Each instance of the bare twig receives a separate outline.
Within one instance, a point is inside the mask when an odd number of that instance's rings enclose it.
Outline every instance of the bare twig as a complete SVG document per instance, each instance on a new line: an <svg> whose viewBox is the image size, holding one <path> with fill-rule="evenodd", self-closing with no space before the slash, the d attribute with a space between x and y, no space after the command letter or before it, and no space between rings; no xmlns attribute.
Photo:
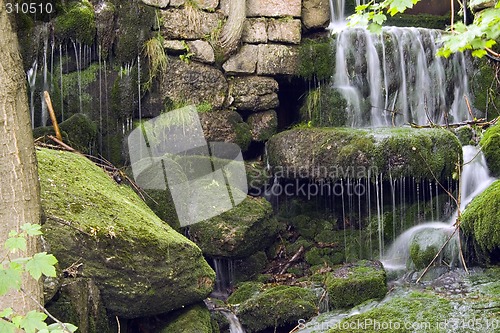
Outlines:
<svg viewBox="0 0 500 333"><path fill-rule="evenodd" d="M61 326L65 332L71 333L71 331L66 327L65 323L62 322L55 317L38 301L34 296L27 292L26 292L21 286L20 291L31 299L45 314L55 322Z"/></svg>
<svg viewBox="0 0 500 333"><path fill-rule="evenodd" d="M44 97L49 113L51 120L57 139L61 141L62 143L62 137L58 124L55 114L52 104L50 96L48 91L44 91Z"/></svg>

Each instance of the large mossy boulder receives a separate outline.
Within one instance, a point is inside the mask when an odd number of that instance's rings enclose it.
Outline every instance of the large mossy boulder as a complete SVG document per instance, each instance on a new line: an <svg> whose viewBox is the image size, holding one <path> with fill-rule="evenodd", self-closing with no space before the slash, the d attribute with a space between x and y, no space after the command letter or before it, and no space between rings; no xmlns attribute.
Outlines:
<svg viewBox="0 0 500 333"><path fill-rule="evenodd" d="M248 196L245 200L229 211L223 213L210 219L200 222L190 226L190 234L191 238L202 250L205 255L212 257L223 257L240 258L247 257L263 249L271 243L279 229L279 224L273 216L273 211L270 203L263 198L256 198Z"/></svg>
<svg viewBox="0 0 500 333"><path fill-rule="evenodd" d="M375 262L363 260L352 264L347 264L337 269L332 272L326 273L325 284L329 297L329 303L331 308L335 309L352 307L371 299L381 299L387 294L387 287L386 274L380 262Z"/></svg>
<svg viewBox="0 0 500 333"><path fill-rule="evenodd" d="M379 129L330 128L296 128L274 135L268 142L267 147L269 162L275 175L285 178L307 178L315 180L337 179L349 177L358 178L365 178L382 174L387 180L391 176L395 178L409 176L419 179L442 179L451 176L455 168L455 164L462 161L462 149L460 143L454 134L449 131L442 129L383 128Z"/></svg>
<svg viewBox="0 0 500 333"><path fill-rule="evenodd" d="M494 261L498 261L498 255L500 252L500 213L499 209L500 205L500 180L497 180L478 196L468 205L463 213L461 223L461 228L466 237L474 240L478 244L479 257L484 257L489 258Z"/></svg>
<svg viewBox="0 0 500 333"><path fill-rule="evenodd" d="M239 310L237 315L247 332L258 332L268 328L275 328L285 326L295 327L299 319L309 319L317 313L319 300L315 293L312 290L295 286L290 286L280 285L257 293L247 300L240 304Z"/></svg>
<svg viewBox="0 0 500 333"><path fill-rule="evenodd" d="M42 149L37 150L39 165L42 204L45 220L43 231L51 252L58 258L61 268L65 269L75 263L82 264L80 275L93 278L100 291L104 304L110 313L127 318L146 316L167 312L202 300L212 291L215 274L203 257L200 249L193 243L161 221L128 186L117 184L112 178L86 158L78 154Z"/></svg>
<svg viewBox="0 0 500 333"><path fill-rule="evenodd" d="M500 124L490 127L484 134L480 142L488 167L490 171L491 175L496 177L500 176Z"/></svg>

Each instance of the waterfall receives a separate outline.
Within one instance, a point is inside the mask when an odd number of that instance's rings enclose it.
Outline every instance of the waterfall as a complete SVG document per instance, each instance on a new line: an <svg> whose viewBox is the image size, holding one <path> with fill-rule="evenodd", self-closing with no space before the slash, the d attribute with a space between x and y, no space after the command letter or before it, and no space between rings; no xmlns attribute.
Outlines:
<svg viewBox="0 0 500 333"><path fill-rule="evenodd" d="M469 116L466 100L470 96L467 78L467 61L463 54L456 54L447 59L436 57L440 32L435 29L384 27L382 34L373 34L362 28L344 29L335 33L335 71L331 85L335 89L343 96L347 103L348 125L354 127L398 126L412 122L420 124L433 123L442 124L467 120Z"/></svg>
<svg viewBox="0 0 500 333"><path fill-rule="evenodd" d="M213 264L216 275L216 278L214 292L216 294L226 295L227 297L228 292L232 289L234 280L234 263L232 259L220 258L213 258Z"/></svg>
<svg viewBox="0 0 500 333"><path fill-rule="evenodd" d="M432 234L436 235L440 234L451 235L455 228L454 225L458 212L457 210L446 222L437 222L433 221L415 226L402 233L393 243L382 260L385 268L391 270L404 270L407 266L410 256L410 250L409 246L418 234L423 232L430 231L429 235ZM483 153L475 146L463 146L464 165L461 176L460 185L461 201L460 210L466 209L467 204L475 197L486 189L495 179L489 176L489 173ZM456 234L451 242L452 247L458 240ZM436 239L429 239L430 242Z"/></svg>
<svg viewBox="0 0 500 333"><path fill-rule="evenodd" d="M226 318L228 320L229 324L230 333L245 333L245 331L242 326L235 314L229 311L220 311Z"/></svg>
<svg viewBox="0 0 500 333"><path fill-rule="evenodd" d="M27 72L27 77L30 90L30 105L31 125L33 129L35 126L35 117L34 100L36 85L36 77L37 75L38 63L36 59L31 67Z"/></svg>

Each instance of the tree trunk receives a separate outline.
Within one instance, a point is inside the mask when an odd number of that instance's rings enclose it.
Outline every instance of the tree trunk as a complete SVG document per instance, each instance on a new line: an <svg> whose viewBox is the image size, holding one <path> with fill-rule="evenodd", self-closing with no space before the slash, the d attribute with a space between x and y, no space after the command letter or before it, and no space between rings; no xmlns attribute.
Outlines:
<svg viewBox="0 0 500 333"><path fill-rule="evenodd" d="M31 129L26 87L26 81L21 59L17 37L11 23L12 18L7 14L4 0L0 0L0 162L0 254L3 259L7 255L3 245L8 236L10 230L19 230L24 223L30 223L35 224L40 222L40 214L39 187L35 152ZM34 302L28 297L20 292L12 292L0 298L0 310L9 307L22 314L37 308ZM41 285L26 275L23 280L22 288L36 299L41 302ZM36 241L32 239L28 242L28 256L38 252Z"/></svg>

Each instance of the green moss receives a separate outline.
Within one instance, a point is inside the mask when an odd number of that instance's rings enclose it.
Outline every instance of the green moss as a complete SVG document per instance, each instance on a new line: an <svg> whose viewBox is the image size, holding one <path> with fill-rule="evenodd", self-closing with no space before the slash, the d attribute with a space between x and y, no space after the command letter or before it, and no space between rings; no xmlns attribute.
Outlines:
<svg viewBox="0 0 500 333"><path fill-rule="evenodd" d="M239 304L251 298L263 289L263 284L258 282L245 282L238 285L236 289L227 299L227 303L232 304Z"/></svg>
<svg viewBox="0 0 500 333"><path fill-rule="evenodd" d="M46 220L43 226L45 238L64 269L77 261L84 264L83 272L84 276L93 278L100 290L107 309L123 317L137 317L167 312L181 306L201 300L211 292L215 274L204 260L200 249L194 244L162 222L130 188L124 185L119 185L107 174L87 159L78 154L42 149L37 151L41 189L41 200Z"/></svg>
<svg viewBox="0 0 500 333"><path fill-rule="evenodd" d="M61 40L66 41L74 40L84 44L90 45L93 43L96 33L96 29L94 9L91 3L86 0L71 2L66 9L64 14L57 17L55 21L54 28L56 36Z"/></svg>
<svg viewBox="0 0 500 333"><path fill-rule="evenodd" d="M259 251L251 256L240 261L237 261L235 265L235 281L247 281L255 278L259 274L264 271L268 263L267 257L264 251Z"/></svg>
<svg viewBox="0 0 500 333"><path fill-rule="evenodd" d="M490 171L491 175L496 177L500 176L500 124L496 124L486 130L480 142L488 167Z"/></svg>
<svg viewBox="0 0 500 333"><path fill-rule="evenodd" d="M384 297L387 292L386 277L385 272L380 263L365 261L360 261L353 264L348 264L338 269L331 273L327 273L325 285L329 295L330 305L333 308L348 308L360 304L365 301L371 299L380 299Z"/></svg>
<svg viewBox="0 0 500 333"><path fill-rule="evenodd" d="M142 6L139 1L121 1L115 4L117 8L118 28L116 45L115 54L119 62L124 63L130 63L136 60L137 57L140 53L145 42L151 38L153 27L155 23L155 9L150 6Z"/></svg>
<svg viewBox="0 0 500 333"><path fill-rule="evenodd" d="M252 137L249 125L243 122L239 122L234 124L234 129L236 136L235 143L239 146L242 151L246 151L248 148L252 140Z"/></svg>
<svg viewBox="0 0 500 333"><path fill-rule="evenodd" d="M332 77L335 60L333 50L332 41L329 37L325 39L303 39L299 51L299 64L298 75L307 80L328 80Z"/></svg>
<svg viewBox="0 0 500 333"><path fill-rule="evenodd" d="M210 219L194 224L190 226L190 234L193 241L199 245L205 255L213 257L246 257L253 254L269 245L278 231L279 226L276 221L272 216L272 206L263 198L257 198L247 197L245 200L232 209Z"/></svg>
<svg viewBox="0 0 500 333"><path fill-rule="evenodd" d="M257 332L267 328L275 328L285 326L295 327L299 319L308 319L317 313L317 305L318 300L313 291L295 286L278 286L266 290L253 296L253 297L240 304L238 315L247 332Z"/></svg>
<svg viewBox="0 0 500 333"><path fill-rule="evenodd" d="M494 252L500 250L500 212L498 208L500 205L500 181L497 180L482 193L472 200L463 213L461 223L462 230L466 236L471 238L476 241L479 246L479 251L483 251L489 258L494 259Z"/></svg>
<svg viewBox="0 0 500 333"><path fill-rule="evenodd" d="M213 330L210 312L204 304L196 304L188 307L188 308L169 314L169 316L174 318L163 327L156 332L160 333L168 333L172 332L181 333L217 333Z"/></svg>
<svg viewBox="0 0 500 333"><path fill-rule="evenodd" d="M467 125L468 126L462 126L456 129L455 132L456 135L462 145L463 146L467 145L474 144L473 139L474 135L474 131L471 126Z"/></svg>
<svg viewBox="0 0 500 333"><path fill-rule="evenodd" d="M346 113L347 102L341 94L336 89L326 86L328 87L317 88L309 92L303 105L299 110L302 120L311 126L320 127L340 127L345 125L347 120L347 111Z"/></svg>
<svg viewBox="0 0 500 333"><path fill-rule="evenodd" d="M411 259L415 266L415 268L419 270L424 268L430 263L437 253L438 249L434 246L430 246L423 250L421 250L419 243L413 243L410 248L410 255Z"/></svg>
<svg viewBox="0 0 500 333"><path fill-rule="evenodd" d="M483 57L484 58L474 58L474 65L471 66L472 72L469 76L470 80L470 89L473 96L473 101L474 107L485 113L489 121L490 120L496 117L500 116L500 85L498 82L498 72L496 72L495 68L487 58Z"/></svg>
<svg viewBox="0 0 500 333"><path fill-rule="evenodd" d="M412 326L408 327L408 324L420 324L429 325L416 330L420 332L433 333L444 333L448 332L443 326L440 330L438 324L443 322L448 319L448 315L453 309L450 302L438 296L424 292L412 292L408 294L396 297L364 313L352 316L336 325L336 328L329 330L328 333L353 332L352 327L359 327L360 331L371 333L384 331L394 333L411 333L416 331ZM360 323L366 326L360 327Z"/></svg>

